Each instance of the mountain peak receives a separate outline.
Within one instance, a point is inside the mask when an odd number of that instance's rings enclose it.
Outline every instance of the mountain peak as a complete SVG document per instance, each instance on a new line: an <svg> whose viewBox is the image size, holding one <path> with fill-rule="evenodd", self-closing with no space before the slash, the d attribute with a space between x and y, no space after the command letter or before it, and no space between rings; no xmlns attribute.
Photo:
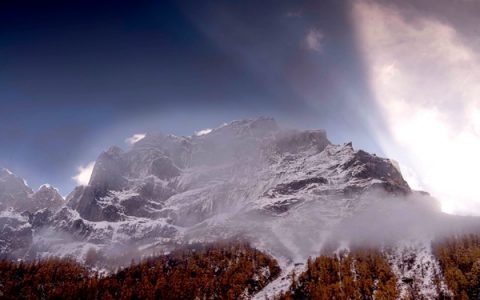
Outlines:
<svg viewBox="0 0 480 300"><path fill-rule="evenodd" d="M59 193L58 189L55 188L49 184L43 184L32 196L32 201L31 205L34 210L38 210L46 208L53 210L55 210L62 206L65 202L63 198Z"/></svg>
<svg viewBox="0 0 480 300"><path fill-rule="evenodd" d="M0 171L0 177L11 175L13 175L13 174L9 169L5 168L1 168Z"/></svg>
<svg viewBox="0 0 480 300"><path fill-rule="evenodd" d="M232 131L238 134L250 134L256 136L262 136L266 134L274 132L279 130L279 127L277 123L274 118L266 117L260 117L253 119L248 119L236 120L229 123L226 123L212 130L212 133L219 132Z"/></svg>
<svg viewBox="0 0 480 300"><path fill-rule="evenodd" d="M23 178L19 177L9 170L3 167L0 171L0 184L4 186L3 190L7 190L14 189L18 190L27 191L27 190L31 191L26 182Z"/></svg>
<svg viewBox="0 0 480 300"><path fill-rule="evenodd" d="M38 192L42 191L47 192L52 192L59 193L59 190L51 185L47 183L42 185L41 185L37 191Z"/></svg>

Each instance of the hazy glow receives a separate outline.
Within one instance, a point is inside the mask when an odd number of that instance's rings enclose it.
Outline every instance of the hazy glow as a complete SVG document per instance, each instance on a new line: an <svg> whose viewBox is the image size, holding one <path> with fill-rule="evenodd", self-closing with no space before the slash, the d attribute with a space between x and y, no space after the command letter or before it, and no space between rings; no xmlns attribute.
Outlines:
<svg viewBox="0 0 480 300"><path fill-rule="evenodd" d="M141 133L139 134L135 134L132 136L126 139L125 140L126 143L132 145L136 143L144 138L145 138L146 134L145 133Z"/></svg>
<svg viewBox="0 0 480 300"><path fill-rule="evenodd" d="M473 128L478 137L479 135L480 137L480 110L478 109L473 109L471 119L472 117L472 122Z"/></svg>
<svg viewBox="0 0 480 300"><path fill-rule="evenodd" d="M88 185L95 163L95 161L91 161L93 162L89 162L86 166L80 166L78 169L78 173L74 176L71 178L75 180L78 185Z"/></svg>
<svg viewBox="0 0 480 300"><path fill-rule="evenodd" d="M480 82L480 61L478 55L472 50L452 27L435 19L418 16L409 16L408 21L399 11L387 6L359 0L354 7L354 15L359 39L369 72L370 85L378 106L384 117L387 128L375 128L380 143L387 155L399 161L411 178L418 178L418 184L441 200L443 211L464 214L480 214L480 204L477 185L480 166L480 92L478 83Z"/></svg>

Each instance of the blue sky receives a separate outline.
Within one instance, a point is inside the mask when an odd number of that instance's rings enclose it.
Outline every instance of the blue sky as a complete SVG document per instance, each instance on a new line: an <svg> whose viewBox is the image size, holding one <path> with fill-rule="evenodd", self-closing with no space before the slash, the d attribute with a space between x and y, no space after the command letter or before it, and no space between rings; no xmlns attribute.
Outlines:
<svg viewBox="0 0 480 300"><path fill-rule="evenodd" d="M216 126L234 119L264 115L276 117L279 123L300 128L326 128L336 143L354 139L367 148L378 150L362 126L350 102L368 102L361 78L361 65L356 54L351 25L346 14L345 4L337 1L208 1L201 4L197 1L176 2L168 1L2 1L0 11L0 164L23 176L34 188L45 182L58 186L65 195L76 185L71 178L79 166L95 159L99 152L113 143L126 147L122 140L136 132L157 131L188 135L199 129Z"/></svg>

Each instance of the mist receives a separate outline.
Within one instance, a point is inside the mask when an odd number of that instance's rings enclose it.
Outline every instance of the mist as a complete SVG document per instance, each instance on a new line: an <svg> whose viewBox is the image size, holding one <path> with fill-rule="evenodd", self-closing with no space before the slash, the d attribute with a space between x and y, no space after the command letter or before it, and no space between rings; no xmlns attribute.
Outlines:
<svg viewBox="0 0 480 300"><path fill-rule="evenodd" d="M217 232L222 232L222 238L229 236L241 236L252 242L254 246L268 252L284 263L303 262L309 257L315 257L322 254L328 255L333 251L351 250L362 248L390 249L405 244L423 243L429 245L434 241L441 241L446 238L478 232L480 228L480 221L475 217L464 217L442 213L439 201L426 194L420 193L414 193L404 196L395 196L389 195L383 191L379 190L369 192L358 199L357 208L343 215L339 214L337 218L326 216L327 202L336 200L316 199L280 216L271 216L263 214L244 214L230 211L231 218L227 218L225 223L218 224ZM206 234L200 228L191 233L195 241L210 240L215 240L214 236Z"/></svg>

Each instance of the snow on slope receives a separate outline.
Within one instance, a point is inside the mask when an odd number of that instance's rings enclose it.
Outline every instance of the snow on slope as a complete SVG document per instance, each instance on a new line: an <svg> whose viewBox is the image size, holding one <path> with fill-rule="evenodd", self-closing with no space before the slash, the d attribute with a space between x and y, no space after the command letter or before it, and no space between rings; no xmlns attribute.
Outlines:
<svg viewBox="0 0 480 300"><path fill-rule="evenodd" d="M423 240L403 240L398 242L395 248L386 251L389 262L398 280L398 284L400 291L400 299L409 296L411 298L438 299L440 291L445 295L452 295L446 285L438 262L432 254L431 242L428 238Z"/></svg>
<svg viewBox="0 0 480 300"><path fill-rule="evenodd" d="M271 282L263 289L252 297L252 300L258 300L273 299L277 295L288 290L291 284L293 275L296 279L302 272L304 272L306 267L304 262L296 263L288 262L284 262L280 261L280 266L282 270L281 274L277 278Z"/></svg>

